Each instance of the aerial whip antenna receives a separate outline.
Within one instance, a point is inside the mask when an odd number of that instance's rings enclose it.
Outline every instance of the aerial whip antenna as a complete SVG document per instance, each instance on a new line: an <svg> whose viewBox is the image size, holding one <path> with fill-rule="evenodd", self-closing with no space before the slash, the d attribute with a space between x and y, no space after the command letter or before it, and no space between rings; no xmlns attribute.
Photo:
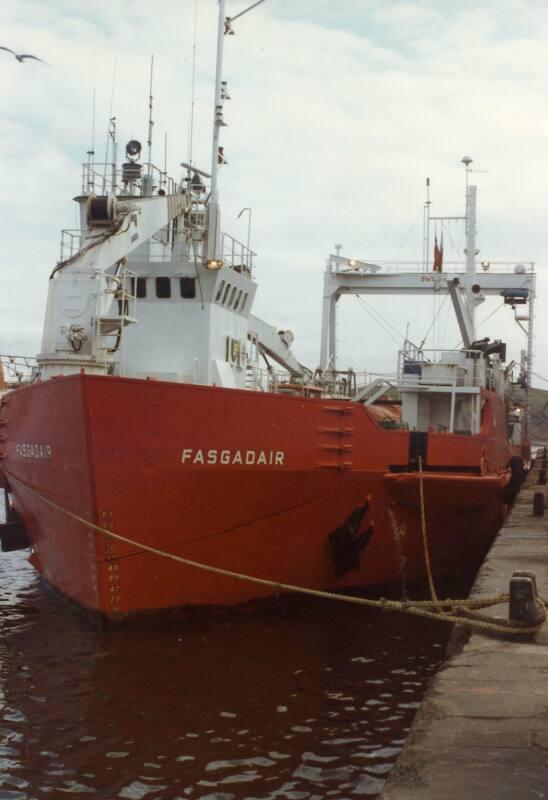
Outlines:
<svg viewBox="0 0 548 800"><path fill-rule="evenodd" d="M95 150L94 152L95 140L95 121L96 99L96 55L97 33L97 26L95 26L93 52L93 80L92 103L90 140L90 147L87 152L88 158L88 184L87 188L89 192L92 192L94 188L94 180L92 167L94 160Z"/></svg>
<svg viewBox="0 0 548 800"><path fill-rule="evenodd" d="M116 118L113 114L113 110L116 82L117 58L114 58L111 91L109 113L109 121L107 131L104 163L103 184L104 188L106 184L106 175L108 162L110 141L112 140L112 161L111 163L113 175L112 186L111 188L114 193L116 190L116 176L115 178L117 157L116 150ZM106 191L103 188L103 193Z"/></svg>
<svg viewBox="0 0 548 800"><path fill-rule="evenodd" d="M197 20L197 0L195 0L194 9L194 20L193 43L192 72L191 106L191 110L189 126L189 135L188 139L189 143L189 149L188 162L192 166L193 146L194 120L195 100L195 86L196 64L196 42Z"/></svg>
<svg viewBox="0 0 548 800"><path fill-rule="evenodd" d="M90 163L94 162L93 161L93 157L95 153L94 149L95 131L95 120L96 98L96 92L95 79L94 82L92 96L92 112L91 116L90 147L88 154L90 157Z"/></svg>
<svg viewBox="0 0 548 800"><path fill-rule="evenodd" d="M162 186L165 181L167 184L167 154L168 150L167 149L168 136L167 131L164 134L164 162L163 179L161 182Z"/></svg>
<svg viewBox="0 0 548 800"><path fill-rule="evenodd" d="M116 82L117 64L117 58L115 58L113 64L113 69L111 89L110 103L109 110L109 125L107 131L106 145L105 158L105 162L108 162L109 147L110 137L110 122L113 118L113 110L115 91Z"/></svg>

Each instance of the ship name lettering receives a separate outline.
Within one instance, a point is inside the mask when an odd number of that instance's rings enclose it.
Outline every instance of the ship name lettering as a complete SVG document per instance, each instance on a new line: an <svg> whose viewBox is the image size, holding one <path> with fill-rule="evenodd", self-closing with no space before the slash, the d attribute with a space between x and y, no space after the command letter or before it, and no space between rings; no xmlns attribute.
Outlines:
<svg viewBox="0 0 548 800"><path fill-rule="evenodd" d="M52 448L50 444L27 443L15 443L15 455L22 458L29 458L41 460L52 460Z"/></svg>
<svg viewBox="0 0 548 800"><path fill-rule="evenodd" d="M231 465L262 466L270 465L273 466L283 466L285 459L285 451L263 450L252 450L208 449L208 450L189 448L183 448L181 458L181 463L185 464L200 465L220 465L224 466Z"/></svg>

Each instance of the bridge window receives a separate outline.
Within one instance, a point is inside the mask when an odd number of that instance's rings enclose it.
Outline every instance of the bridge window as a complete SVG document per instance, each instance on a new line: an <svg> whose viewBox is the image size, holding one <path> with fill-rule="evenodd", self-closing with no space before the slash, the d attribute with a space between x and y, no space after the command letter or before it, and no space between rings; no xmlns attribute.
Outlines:
<svg viewBox="0 0 548 800"><path fill-rule="evenodd" d="M222 304L225 305L227 300L227 299L231 286L230 284L227 284L225 288L224 295L223 294Z"/></svg>
<svg viewBox="0 0 548 800"><path fill-rule="evenodd" d="M244 310L246 306L248 298L248 292L245 292L243 300L240 309L241 314Z"/></svg>
<svg viewBox="0 0 548 800"><path fill-rule="evenodd" d="M234 310L237 310L240 303L241 298L242 298L243 291L244 290L240 289L237 296L236 301L234 305Z"/></svg>
<svg viewBox="0 0 548 800"><path fill-rule="evenodd" d="M221 299L222 293L225 285L225 281L223 280L219 283L219 288L216 297L216 302L219 302Z"/></svg>
<svg viewBox="0 0 548 800"><path fill-rule="evenodd" d="M190 299L195 298L196 294L195 285L195 278L191 277L181 277L180 280L180 294L182 298L186 299Z"/></svg>
<svg viewBox="0 0 548 800"><path fill-rule="evenodd" d="M171 298L171 279L168 277L158 277L155 279L156 285L156 297L162 299Z"/></svg>
<svg viewBox="0 0 548 800"><path fill-rule="evenodd" d="M233 287L232 293L230 298L229 307L232 307L235 297L237 290L237 286Z"/></svg>
<svg viewBox="0 0 548 800"><path fill-rule="evenodd" d="M130 280L130 293L140 299L146 298L147 295L146 278L142 277L137 277L137 279L132 277ZM136 285L134 284L136 279Z"/></svg>

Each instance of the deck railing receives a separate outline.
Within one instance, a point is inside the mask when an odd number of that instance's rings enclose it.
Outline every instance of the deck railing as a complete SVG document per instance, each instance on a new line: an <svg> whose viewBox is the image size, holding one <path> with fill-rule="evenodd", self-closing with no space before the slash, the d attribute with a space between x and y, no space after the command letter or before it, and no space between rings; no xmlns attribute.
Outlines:
<svg viewBox="0 0 548 800"><path fill-rule="evenodd" d="M247 388L251 390L308 396L319 396L346 399L350 400L360 394L364 388L370 385L380 376L387 381L387 376L368 372L321 370L317 370L305 379L295 379L287 371L262 368L250 363L247 368ZM396 377L392 374L390 380Z"/></svg>
<svg viewBox="0 0 548 800"><path fill-rule="evenodd" d="M432 273L432 268L429 263L426 268L423 261L402 261L374 260L368 259L367 263L370 271L370 266L378 267L374 274L401 274ZM526 261L491 261L483 263L488 265L486 269L477 263L477 275L483 272L504 273L513 273L518 272L531 273L535 272L535 263ZM443 261L443 271L437 274L452 273L466 273L466 262L460 261ZM354 272L361 273L358 261L356 266L352 266L352 259L348 259L348 264L337 262L334 269L335 272L342 272L346 274Z"/></svg>
<svg viewBox="0 0 548 800"><path fill-rule="evenodd" d="M7 355L0 354L0 362L2 367L2 371L7 390L33 382L37 378L38 366L35 357Z"/></svg>
<svg viewBox="0 0 548 800"><path fill-rule="evenodd" d="M160 190L167 194L175 194L178 190L177 182L154 164L148 162L134 165L140 168L140 175L135 180L127 181L127 172L110 162L97 162L91 163L85 162L82 166L82 183L81 188L82 194L95 194L102 195L115 194L145 196L149 194L155 194Z"/></svg>
<svg viewBox="0 0 548 800"><path fill-rule="evenodd" d="M485 358L482 350L453 350L441 348L422 350L414 347L398 351L398 358L397 382L399 386L407 388L419 387L446 386L485 387L488 380Z"/></svg>
<svg viewBox="0 0 548 800"><path fill-rule="evenodd" d="M253 259L256 255L256 253L227 233L223 233L221 240L221 259L224 264L236 271L243 272L251 277L253 273Z"/></svg>

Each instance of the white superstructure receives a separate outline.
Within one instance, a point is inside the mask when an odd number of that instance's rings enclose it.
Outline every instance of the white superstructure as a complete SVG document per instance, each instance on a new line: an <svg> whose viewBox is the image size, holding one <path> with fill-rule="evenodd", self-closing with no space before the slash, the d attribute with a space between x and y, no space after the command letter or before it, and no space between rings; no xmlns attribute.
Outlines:
<svg viewBox="0 0 548 800"><path fill-rule="evenodd" d="M126 163L117 168L115 127L111 119L112 164L84 163L81 194L75 199L80 208L80 229L63 232L61 259L50 278L42 347L37 359L41 379L78 372L146 378L237 388L250 388L248 369L256 369L259 355L269 355L297 381L308 373L292 355L287 341L293 336L249 315L257 288L253 276L253 253L249 247L222 233L218 191L218 169L224 160L219 142L224 100L228 99L226 83L221 80L223 40L227 27L223 0L219 4L218 42L211 173L207 173L191 164L182 164L187 173L179 183L151 163L140 163L141 143L132 139L126 146ZM149 121L149 155L152 125Z"/></svg>
<svg viewBox="0 0 548 800"><path fill-rule="evenodd" d="M38 358L42 378L79 371L190 382L237 387L245 387L248 320L256 289L251 270L252 253L243 245L226 236L219 236L219 257L214 269L208 268L206 258L208 234L205 184L199 174L190 172L179 187L172 181L161 182L161 172L134 159L115 172L117 185L106 185L107 194L83 194L75 200L80 204L81 231L70 233L76 252L58 264L50 279L42 350ZM84 185L94 184L85 170ZM129 164L134 176L128 181Z"/></svg>

